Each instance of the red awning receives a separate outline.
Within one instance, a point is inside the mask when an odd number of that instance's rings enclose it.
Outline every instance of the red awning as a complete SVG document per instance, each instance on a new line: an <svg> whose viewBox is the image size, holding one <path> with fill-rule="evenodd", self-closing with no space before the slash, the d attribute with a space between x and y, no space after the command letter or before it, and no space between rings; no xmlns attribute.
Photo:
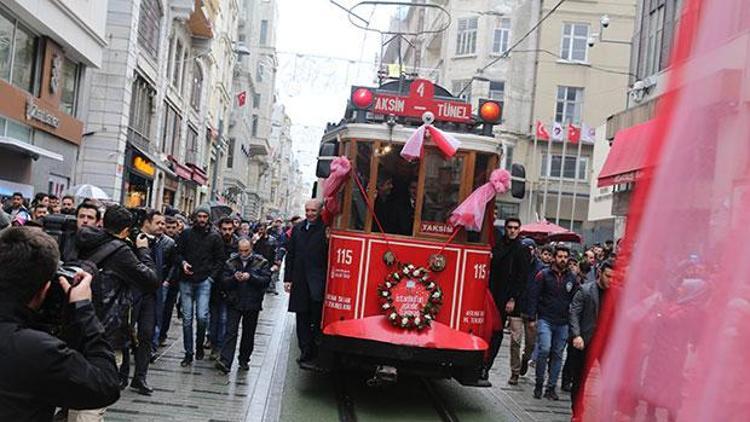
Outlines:
<svg viewBox="0 0 750 422"><path fill-rule="evenodd" d="M618 131L615 136L615 140L599 175L597 187L605 187L623 183L634 182L639 176L642 170L647 167L647 153L656 125L656 120L651 120L641 124Z"/></svg>

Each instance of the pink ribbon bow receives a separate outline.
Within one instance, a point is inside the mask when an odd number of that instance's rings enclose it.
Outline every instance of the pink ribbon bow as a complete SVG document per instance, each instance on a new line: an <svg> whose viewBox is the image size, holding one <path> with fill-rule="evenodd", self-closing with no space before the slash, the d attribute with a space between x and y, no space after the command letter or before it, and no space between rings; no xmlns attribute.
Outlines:
<svg viewBox="0 0 750 422"><path fill-rule="evenodd" d="M464 226L466 230L475 231L480 231L483 224L484 217L487 204L498 194L507 192L511 184L511 175L506 169L496 169L491 174L490 181L479 187L466 198L451 214L448 221L453 227Z"/></svg>

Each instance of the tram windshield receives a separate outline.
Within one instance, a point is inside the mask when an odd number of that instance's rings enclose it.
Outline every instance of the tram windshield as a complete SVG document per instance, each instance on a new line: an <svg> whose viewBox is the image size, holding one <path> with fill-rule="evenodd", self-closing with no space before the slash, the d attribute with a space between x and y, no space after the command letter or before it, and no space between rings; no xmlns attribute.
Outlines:
<svg viewBox="0 0 750 422"><path fill-rule="evenodd" d="M357 184L352 182L345 201L350 207L336 223L336 227L365 232L380 232L381 226L384 233L409 236L448 237L454 231L447 221L452 211L476 188L487 181L489 172L498 164L495 154L462 151L447 160L437 149L427 147L421 160L411 163L399 156L403 145L385 142L355 141L344 148L353 164L353 170L367 193L369 201L374 210L375 218L370 214L368 205ZM458 237L472 243L483 241L482 233L468 233Z"/></svg>

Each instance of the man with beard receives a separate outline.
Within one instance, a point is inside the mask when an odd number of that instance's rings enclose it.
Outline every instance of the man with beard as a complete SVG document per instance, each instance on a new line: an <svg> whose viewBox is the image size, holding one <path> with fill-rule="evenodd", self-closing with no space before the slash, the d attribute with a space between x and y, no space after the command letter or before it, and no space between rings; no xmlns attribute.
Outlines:
<svg viewBox="0 0 750 422"><path fill-rule="evenodd" d="M199 360L204 359L204 351L203 347L208 320L210 296L212 285L218 278L224 264L224 244L220 235L211 225L209 221L210 211L208 204L203 204L195 209L193 226L184 230L179 238L177 252L179 265L182 272L180 286L183 320L183 341L185 356L181 363L182 368L191 365L194 357ZM197 329L194 343L193 329L194 303L196 311Z"/></svg>
<svg viewBox="0 0 750 422"><path fill-rule="evenodd" d="M570 253L567 248L559 246L555 249L554 264L538 273L535 282L529 292L529 318L537 330L538 336L537 340L536 383L534 391L534 398L538 399L542 397L542 391L549 357L549 377L545 393L545 397L551 400L560 400L555 390L562 364L562 354L567 341L569 312L569 307L577 288L577 279L568 269L568 260Z"/></svg>
<svg viewBox="0 0 750 422"><path fill-rule="evenodd" d="M219 357L225 338L227 326L227 305L223 288L223 284L220 278L215 278L211 293L210 304L210 313L209 340L211 347L210 359L215 361ZM222 262L224 262L236 252L238 239L235 233L235 227L233 219L229 217L224 217L219 222L219 228L223 243L223 257Z"/></svg>
<svg viewBox="0 0 750 422"><path fill-rule="evenodd" d="M177 219L173 216L165 216L165 233L164 238L169 238L173 240L172 257L169 258L173 269L167 273L163 274L168 277L164 281L161 288L163 297L162 300L161 312L157 311L158 335L158 346L162 346L166 345L166 340L171 324L172 317L178 297L180 288L179 280L181 272L179 269L179 263L174 262L176 253L176 242L179 236ZM181 318L181 310L178 305L178 318ZM170 248L165 247L165 250Z"/></svg>
<svg viewBox="0 0 750 422"><path fill-rule="evenodd" d="M276 238L269 235L269 230L265 225L261 224L258 228L255 238L253 248L254 251L264 257L269 263L272 272L277 272L278 268L277 263L276 265L277 245ZM278 294L275 289L275 286L272 279L268 289L267 293L273 293Z"/></svg>
<svg viewBox="0 0 750 422"><path fill-rule="evenodd" d="M62 197L61 206L61 213L68 215L74 215L76 210L75 205L75 198L70 195L66 195Z"/></svg>
<svg viewBox="0 0 750 422"><path fill-rule="evenodd" d="M517 304L525 290L530 261L527 248L522 247L519 237L521 223L518 218L508 218L505 223L505 233L503 237L499 238L493 248L490 275L490 290L501 315L503 328L508 317L520 317L520 310L521 306ZM482 379L487 380L489 371L500 349L503 338L503 329L493 333L490 346L490 355ZM511 348L512 353L510 358L511 376L507 383L517 385L521 366L518 348ZM523 324L516 324L511 327L517 329L510 334L516 339L520 340Z"/></svg>
<svg viewBox="0 0 750 422"><path fill-rule="evenodd" d="M328 246L325 233L326 229L320 217L322 204L319 200L313 199L306 202L305 207L305 220L294 226L287 251L284 288L286 292L290 293L289 306L289 311L296 313L296 326L298 343L301 353L298 362L302 369L316 369L315 360L317 356L317 345L319 338L321 317L327 269L327 250Z"/></svg>

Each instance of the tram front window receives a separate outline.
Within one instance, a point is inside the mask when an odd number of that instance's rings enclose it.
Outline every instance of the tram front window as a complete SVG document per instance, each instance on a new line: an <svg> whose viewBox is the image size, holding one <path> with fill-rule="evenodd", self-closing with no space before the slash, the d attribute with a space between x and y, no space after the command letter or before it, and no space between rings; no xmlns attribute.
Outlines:
<svg viewBox="0 0 750 422"><path fill-rule="evenodd" d="M460 154L446 160L436 149L425 150L424 163L426 170L423 207L421 215L422 225L421 232L426 233L443 234L451 232L446 223L451 212L458 206L461 181L464 163L464 157Z"/></svg>
<svg viewBox="0 0 750 422"><path fill-rule="evenodd" d="M415 213L417 184L419 163L410 163L400 157L401 145L383 144L376 152L379 157L378 173L376 187L375 212L376 216L381 223L385 232L391 234L412 235L412 231ZM377 224L373 221L372 230L379 231Z"/></svg>
<svg viewBox="0 0 750 422"><path fill-rule="evenodd" d="M356 174L365 189L367 189L370 176L370 167L373 145L367 142L356 142L356 157L354 165ZM368 211L367 205L356 183L352 183L352 203L350 223L350 228L356 230L364 230L366 218Z"/></svg>

